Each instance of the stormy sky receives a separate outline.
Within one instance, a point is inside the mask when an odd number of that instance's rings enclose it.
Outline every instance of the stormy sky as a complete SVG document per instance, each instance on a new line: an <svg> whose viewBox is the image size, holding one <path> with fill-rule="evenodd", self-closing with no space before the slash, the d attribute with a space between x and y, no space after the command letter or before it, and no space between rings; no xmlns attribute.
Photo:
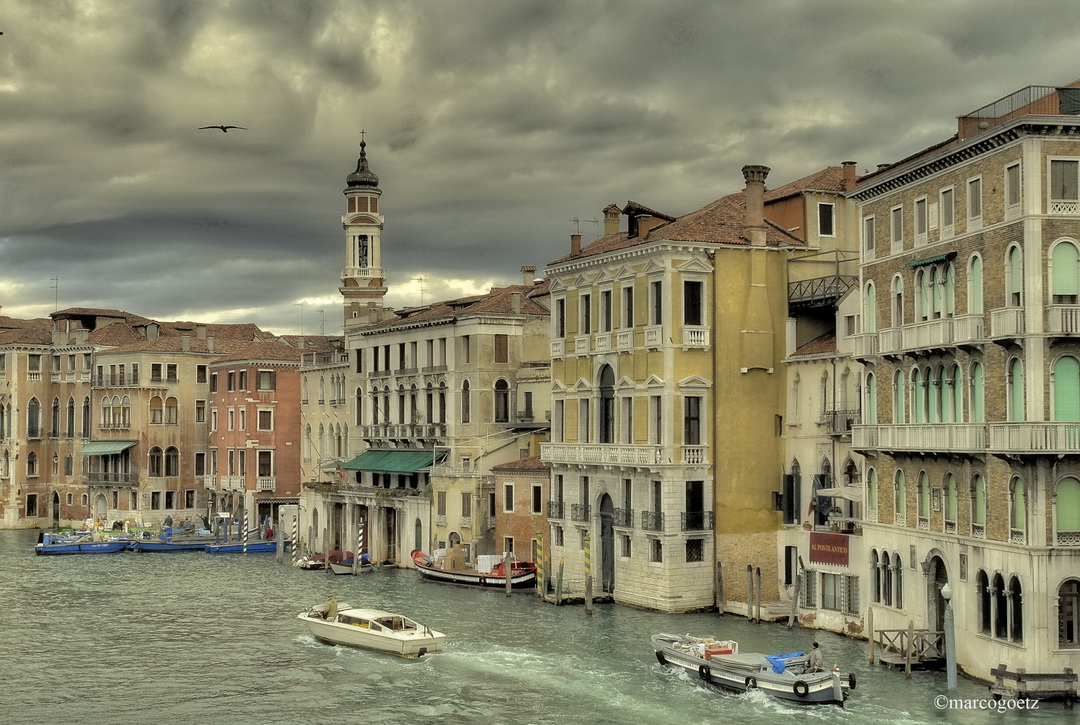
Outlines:
<svg viewBox="0 0 1080 725"><path fill-rule="evenodd" d="M948 138L957 117L1028 85L1062 85L1080 78L1076 41L1080 6L1075 0L454 0L0 0L0 303L4 315L35 318L71 306L118 308L156 319L255 323L273 332L341 332L339 276L345 262L342 223L344 178L355 168L361 129L366 131L368 159L383 191L383 265L388 274L390 306L418 305L520 281L522 264L542 267L569 250L569 235L579 228L586 243L598 235L603 206L632 200L677 216L741 188L744 163L767 164L770 189L828 165L854 159L861 173ZM209 124L234 124L249 130L197 130Z"/></svg>

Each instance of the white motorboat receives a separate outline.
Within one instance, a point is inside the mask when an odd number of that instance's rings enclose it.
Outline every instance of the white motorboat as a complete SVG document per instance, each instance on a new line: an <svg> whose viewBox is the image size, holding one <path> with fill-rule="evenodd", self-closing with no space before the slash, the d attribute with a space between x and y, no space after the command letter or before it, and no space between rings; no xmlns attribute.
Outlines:
<svg viewBox="0 0 1080 725"><path fill-rule="evenodd" d="M404 657L417 657L442 651L445 643L445 634L433 630L403 615L375 609L354 608L344 603L338 605L332 599L297 615L305 624L313 636L326 643L351 646L389 653Z"/></svg>

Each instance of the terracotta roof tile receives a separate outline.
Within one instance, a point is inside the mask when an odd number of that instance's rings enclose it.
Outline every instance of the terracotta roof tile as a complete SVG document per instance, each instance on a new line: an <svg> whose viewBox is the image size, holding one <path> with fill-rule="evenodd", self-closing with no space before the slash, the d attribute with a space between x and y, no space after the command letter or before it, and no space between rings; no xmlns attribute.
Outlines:
<svg viewBox="0 0 1080 725"><path fill-rule="evenodd" d="M492 466L492 471L532 471L541 472L550 470L550 465L541 460L540 456L531 456L528 457Z"/></svg>
<svg viewBox="0 0 1080 725"><path fill-rule="evenodd" d="M818 355L831 353L835 353L837 349L836 344L836 337L834 332L830 331L801 345L792 353L791 357Z"/></svg>
<svg viewBox="0 0 1080 725"><path fill-rule="evenodd" d="M486 294L436 302L422 307L402 309L395 311L395 317L362 327L361 331L385 330L422 323L482 314L515 314L513 310L513 295L518 292L521 296L519 314L546 317L551 314L547 308L535 301L537 297L547 293L548 283L546 280L539 285L511 285L507 287L493 289ZM541 287L545 288L542 294L537 290Z"/></svg>

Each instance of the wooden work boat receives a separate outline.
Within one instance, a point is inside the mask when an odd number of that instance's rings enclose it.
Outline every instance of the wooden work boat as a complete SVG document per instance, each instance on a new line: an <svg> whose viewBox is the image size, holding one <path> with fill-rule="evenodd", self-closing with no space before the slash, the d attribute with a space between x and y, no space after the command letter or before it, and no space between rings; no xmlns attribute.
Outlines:
<svg viewBox="0 0 1080 725"><path fill-rule="evenodd" d="M413 563L422 578L427 580L476 587L497 589L506 587L505 563L501 562L494 565L490 571L484 572L472 568L448 569L438 565L432 558L417 549L412 554ZM535 588L536 574L536 565L531 562L512 561L510 579L512 589Z"/></svg>
<svg viewBox="0 0 1080 725"><path fill-rule="evenodd" d="M836 670L830 671L804 672L807 661L806 655L800 652L770 656L754 653L740 653L737 642L685 635L657 634L650 638L659 664L681 667L699 676L702 681L739 692L757 689L777 699L800 704L843 704L856 684L854 674L843 674Z"/></svg>

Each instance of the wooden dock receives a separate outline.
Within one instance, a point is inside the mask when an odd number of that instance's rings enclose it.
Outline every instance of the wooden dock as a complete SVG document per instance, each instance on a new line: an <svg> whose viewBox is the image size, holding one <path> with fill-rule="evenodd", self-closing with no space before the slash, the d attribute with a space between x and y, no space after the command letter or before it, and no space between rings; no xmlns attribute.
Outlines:
<svg viewBox="0 0 1080 725"><path fill-rule="evenodd" d="M1024 668L1019 668L1015 671L1009 671L1005 664L1001 664L990 671L996 682L989 686L990 691L997 700L1003 697L1030 698L1042 700L1063 700L1067 709L1072 709L1077 697L1077 687L1078 675L1069 666L1059 673L1027 673Z"/></svg>

